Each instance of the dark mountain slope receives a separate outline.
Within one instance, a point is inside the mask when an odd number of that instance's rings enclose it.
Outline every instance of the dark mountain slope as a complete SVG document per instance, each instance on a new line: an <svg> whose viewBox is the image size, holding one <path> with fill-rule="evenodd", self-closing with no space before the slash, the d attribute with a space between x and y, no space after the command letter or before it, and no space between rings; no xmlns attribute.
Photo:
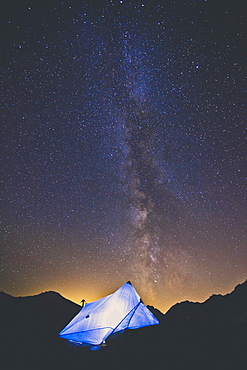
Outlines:
<svg viewBox="0 0 247 370"><path fill-rule="evenodd" d="M42 335L42 333L57 334L57 331L62 329L65 323L69 321L77 313L78 313L81 307L70 301L64 298L59 294L55 292L50 292L42 293L38 295L29 297L13 297L0 291L0 309L1 314L0 318L1 326L6 328L6 332L10 333L10 328L14 331L19 331L23 334L27 335L31 334L37 336ZM36 331L37 327L43 331Z"/></svg>
<svg viewBox="0 0 247 370"><path fill-rule="evenodd" d="M0 294L0 322L3 356L0 363L5 363L4 369L20 369L24 368L43 369L48 358L53 359L60 356L60 344L58 336L58 332L78 313L81 307L64 298L60 294L53 292L48 292L29 297L14 297L2 292Z"/></svg>
<svg viewBox="0 0 247 370"><path fill-rule="evenodd" d="M239 285L235 287L234 291L226 295L212 295L209 299L202 303L197 303L186 301L175 305L165 314L165 319L171 321L197 320L201 319L202 320L218 321L227 320L231 320L242 314L247 313L247 279L243 284L239 284Z"/></svg>
<svg viewBox="0 0 247 370"><path fill-rule="evenodd" d="M162 333L169 332L169 340L167 342L167 349L170 354L170 357L183 355L185 362L190 363L192 368L209 369L243 369L247 368L247 354L246 350L247 336L247 280L244 283L237 286L233 292L224 296L220 295L213 295L203 303L194 303L186 301L175 305L165 314L162 323ZM178 355L177 348L181 349Z"/></svg>

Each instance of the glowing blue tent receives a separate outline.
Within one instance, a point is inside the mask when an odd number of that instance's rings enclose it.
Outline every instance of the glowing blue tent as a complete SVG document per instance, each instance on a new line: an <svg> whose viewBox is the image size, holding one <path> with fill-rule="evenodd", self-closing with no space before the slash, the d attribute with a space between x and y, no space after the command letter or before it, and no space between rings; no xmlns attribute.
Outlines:
<svg viewBox="0 0 247 370"><path fill-rule="evenodd" d="M142 302L138 294L130 282L128 282L121 287L114 293L96 301L85 305L81 310L59 334L62 338L79 343L84 343L92 345L98 345L103 343L109 335L127 329L135 329L151 325L159 324L159 322L147 307Z"/></svg>

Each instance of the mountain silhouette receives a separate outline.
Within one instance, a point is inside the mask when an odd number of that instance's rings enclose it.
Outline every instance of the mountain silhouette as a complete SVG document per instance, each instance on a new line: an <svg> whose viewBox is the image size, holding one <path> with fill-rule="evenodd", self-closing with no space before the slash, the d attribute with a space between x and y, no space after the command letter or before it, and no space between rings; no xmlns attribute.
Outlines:
<svg viewBox="0 0 247 370"><path fill-rule="evenodd" d="M166 314L166 319L170 321L175 320L205 320L215 321L230 320L237 320L237 316L241 315L247 312L247 280L242 284L237 285L232 293L224 295L213 295L203 303L196 303L187 301L180 303L178 303L172 307L170 309Z"/></svg>
<svg viewBox="0 0 247 370"><path fill-rule="evenodd" d="M55 292L46 292L35 296L25 297L13 297L3 292L0 292L0 320L3 355L1 359L1 364L4 363L3 369L41 369L50 368L55 361L56 356L60 357L60 348L57 334L63 327L67 323L78 313L81 308L80 306L64 298L59 294Z"/></svg>
<svg viewBox="0 0 247 370"><path fill-rule="evenodd" d="M236 287L232 293L225 295L214 295L202 303L184 302L176 304L165 314L151 306L147 306L160 321L160 325L148 327L136 330L128 330L121 334L109 338L107 346L98 351L92 351L87 348L72 345L58 336L59 331L80 311L80 306L64 298L56 292L46 292L35 296L25 297L16 297L0 292L0 317L2 346L1 367L8 370L24 369L28 370L73 369L85 368L90 369L166 369L173 370L180 369L241 370L247 368L247 281Z"/></svg>

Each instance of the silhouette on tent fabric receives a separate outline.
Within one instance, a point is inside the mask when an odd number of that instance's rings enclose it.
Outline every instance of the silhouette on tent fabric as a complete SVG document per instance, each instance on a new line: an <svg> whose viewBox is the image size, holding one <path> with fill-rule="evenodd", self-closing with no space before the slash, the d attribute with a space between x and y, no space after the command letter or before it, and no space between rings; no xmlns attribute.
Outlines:
<svg viewBox="0 0 247 370"><path fill-rule="evenodd" d="M142 302L138 294L130 282L127 282L114 293L91 303L87 303L81 310L68 324L59 334L61 338L63 338L73 342L82 343L93 345L101 345L111 334L128 329L135 329L147 326L160 324L159 322L151 312Z"/></svg>

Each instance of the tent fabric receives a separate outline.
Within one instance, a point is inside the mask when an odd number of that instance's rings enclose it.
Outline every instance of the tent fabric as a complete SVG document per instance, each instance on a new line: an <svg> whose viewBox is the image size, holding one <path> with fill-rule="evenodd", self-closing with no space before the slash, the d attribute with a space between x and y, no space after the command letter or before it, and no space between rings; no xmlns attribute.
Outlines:
<svg viewBox="0 0 247 370"><path fill-rule="evenodd" d="M121 287L114 293L96 301L85 305L81 310L58 335L63 338L72 341L94 345L98 345L104 342L108 336L113 333L127 329L135 329L151 325L156 325L160 323L151 312L142 302L138 294L130 282L128 282Z"/></svg>

